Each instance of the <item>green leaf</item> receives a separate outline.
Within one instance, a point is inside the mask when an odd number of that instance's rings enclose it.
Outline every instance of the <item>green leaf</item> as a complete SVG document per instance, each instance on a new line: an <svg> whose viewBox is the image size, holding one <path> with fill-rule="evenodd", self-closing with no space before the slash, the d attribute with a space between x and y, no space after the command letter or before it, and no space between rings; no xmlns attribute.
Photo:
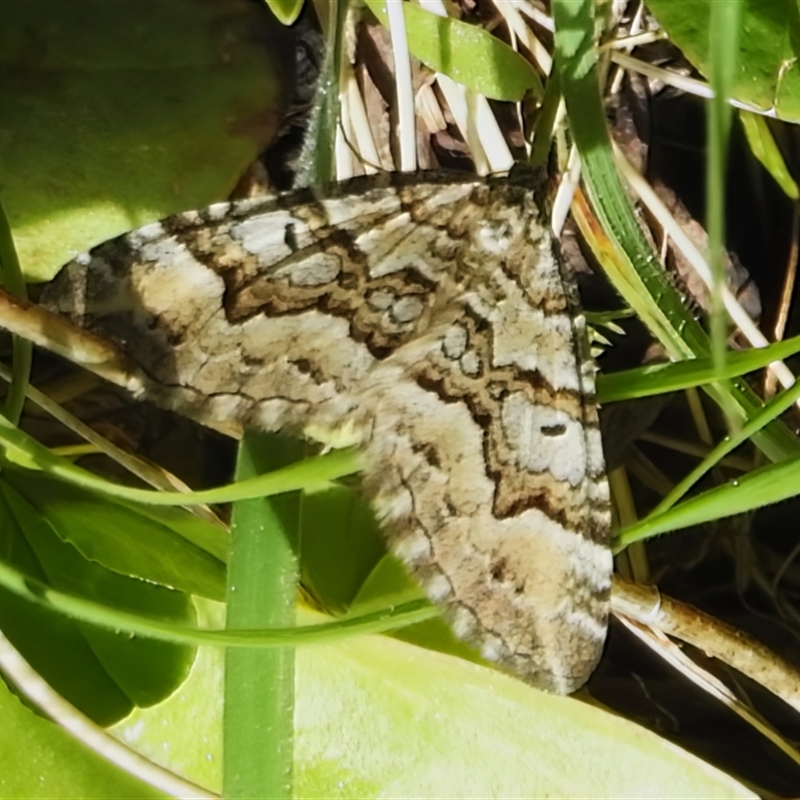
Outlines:
<svg viewBox="0 0 800 800"><path fill-rule="evenodd" d="M268 650L234 649L226 651L223 749L224 796L233 800L259 797L288 798L292 796L294 693L294 647L281 647ZM232 630L265 627L290 627L294 624L299 574L298 549L300 543L301 495L293 493L270 499L251 499L234 503L232 518L232 542L228 581L226 628ZM290 464L302 457L306 445L289 437L246 431L239 448L236 477L243 479Z"/></svg>
<svg viewBox="0 0 800 800"><path fill-rule="evenodd" d="M0 628L33 668L46 678L53 688L99 724L110 724L129 713L133 705L108 674L75 622L44 607L37 606L3 588L0 592ZM42 568L21 529L15 515L5 501L4 496L0 492L0 544L4 563L11 563L26 575L44 579Z"/></svg>
<svg viewBox="0 0 800 800"><path fill-rule="evenodd" d="M265 7L242 0L199 2L192 0L74 0L52 3L9 0L3 3L3 24L0 30L0 68L4 76L0 93L4 129L0 141L0 194L12 227L24 274L28 280L48 280L69 258L93 245L152 220L222 199L233 189L243 171L271 139L279 123L284 65L294 58L290 40Z"/></svg>
<svg viewBox="0 0 800 800"><path fill-rule="evenodd" d="M520 54L479 26L470 25L450 17L441 17L410 3L403 3L409 50L417 58L431 68L491 99L519 102L530 90L540 99L544 93L540 79L534 69ZM387 25L386 0L364 0L367 6L383 25Z"/></svg>
<svg viewBox="0 0 800 800"><path fill-rule="evenodd" d="M664 513L649 517L622 530L614 541L614 550L618 551L634 542L667 532L755 510L764 506L786 500L796 496L800 485L800 457L795 457L776 464L770 464L684 501Z"/></svg>
<svg viewBox="0 0 800 800"><path fill-rule="evenodd" d="M656 364L615 373L601 373L596 377L598 401L602 404L623 400L666 393L700 385L724 378L737 377L765 367L774 361L784 360L800 351L800 336L771 344L764 348L751 348L741 351L731 351L727 354L724 371L720 374L716 369L713 360L709 358L691 359L675 363Z"/></svg>
<svg viewBox="0 0 800 800"><path fill-rule="evenodd" d="M303 500L303 519L301 564L304 584L324 609L334 612L342 612L349 608L370 574L386 552L384 541L373 513L366 500L349 487L336 484L326 491L306 495Z"/></svg>
<svg viewBox="0 0 800 800"><path fill-rule="evenodd" d="M189 528L199 532L197 538L216 536L224 542L226 537L223 531L179 509L149 509L132 504L122 504L41 473L6 468L0 478L26 498L39 515L63 541L71 543L84 557L119 573L221 601L225 595L225 567L221 561L188 541L181 533Z"/></svg>
<svg viewBox="0 0 800 800"><path fill-rule="evenodd" d="M731 96L737 100L764 111L774 110L779 118L791 122L800 121L800 13L797 3L771 0L747 0L744 5L737 77L733 84ZM705 76L709 75L709 36L711 13L716 0L651 0L647 5L672 40L681 50L689 61Z"/></svg>
<svg viewBox="0 0 800 800"><path fill-rule="evenodd" d="M296 798L445 797L651 797L754 798L753 794L734 780L652 732L603 709L577 700L546 695L497 671L382 636L361 636L296 651ZM213 649L204 649L180 695L152 709L138 710L114 730L125 738L135 734L137 747L149 755L164 757L187 777L214 790L219 790L220 659ZM198 719L204 736L181 736L181 731L198 728Z"/></svg>
<svg viewBox="0 0 800 800"><path fill-rule="evenodd" d="M574 699L549 696L491 669L383 637L363 637L324 647L297 651L298 691L296 705L296 795L302 797L599 797L644 796L748 797L750 793L731 779L650 732L605 711Z"/></svg>
<svg viewBox="0 0 800 800"><path fill-rule="evenodd" d="M4 767L0 772L0 798L24 798L28 800L50 800L54 798L84 800L107 800L111 798L125 798L129 800L165 797L161 793L112 765L77 741L67 732L23 706L0 680L0 762Z"/></svg>
<svg viewBox="0 0 800 800"><path fill-rule="evenodd" d="M268 6L275 16L283 25L288 26L292 25L298 18L303 8L304 0L266 0Z"/></svg>
<svg viewBox="0 0 800 800"><path fill-rule="evenodd" d="M750 112L739 110L739 117L752 153L770 174L789 198L795 201L800 199L800 190L790 173L771 132L767 121L763 116Z"/></svg>
<svg viewBox="0 0 800 800"><path fill-rule="evenodd" d="M150 705L172 692L185 676L193 658L192 650L155 641L132 638L125 634L74 623L15 599L0 606L0 621L7 636L39 672L61 693L95 720L107 724L128 712L133 704ZM193 609L185 596L164 588L120 575L85 559L70 545L61 541L33 507L6 482L0 484L2 522L0 534L4 559L35 579L44 580L53 587L89 598L112 608L149 615L171 622L191 623L194 619Z"/></svg>

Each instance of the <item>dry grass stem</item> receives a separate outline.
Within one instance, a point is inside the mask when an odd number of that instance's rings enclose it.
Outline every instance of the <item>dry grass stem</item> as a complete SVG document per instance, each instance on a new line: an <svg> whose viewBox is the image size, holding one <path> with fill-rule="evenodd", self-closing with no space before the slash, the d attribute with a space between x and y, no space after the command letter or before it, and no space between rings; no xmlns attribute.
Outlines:
<svg viewBox="0 0 800 800"><path fill-rule="evenodd" d="M776 653L748 634L693 607L660 594L655 588L631 584L615 576L612 591L612 611L617 617L631 620L682 640L722 661L763 686L800 713L800 670L792 663Z"/></svg>

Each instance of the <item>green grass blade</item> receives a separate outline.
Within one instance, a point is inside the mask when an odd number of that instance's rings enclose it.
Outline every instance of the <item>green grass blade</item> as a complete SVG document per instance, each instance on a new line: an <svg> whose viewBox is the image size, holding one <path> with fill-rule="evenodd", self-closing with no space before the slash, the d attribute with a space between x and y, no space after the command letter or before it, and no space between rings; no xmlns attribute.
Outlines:
<svg viewBox="0 0 800 800"><path fill-rule="evenodd" d="M231 800L257 797L288 798L292 796L294 686L294 648L285 646L269 649L231 649L226 652L223 733L223 795ZM232 519L232 542L228 569L227 630L264 627L290 627L294 625L299 568L298 555L301 497L295 493L272 499L251 499L234 504ZM245 434L240 445L236 476L240 480L292 463L302 456L303 445L295 440L253 432Z"/></svg>
<svg viewBox="0 0 800 800"><path fill-rule="evenodd" d="M800 485L800 455L776 464L771 464L749 473L742 477L702 493L657 516L651 516L641 522L623 529L615 539L612 546L618 552L633 543L659 534L747 512L794 497Z"/></svg>
<svg viewBox="0 0 800 800"><path fill-rule="evenodd" d="M678 483L665 497L652 512L650 516L657 516L669 509L704 475L715 466L726 456L771 421L787 411L800 399L800 382L796 382L792 387L779 394L757 414L750 419L740 430L729 436L709 453L700 464Z"/></svg>
<svg viewBox="0 0 800 800"><path fill-rule="evenodd" d="M734 378L764 368L773 362L784 360L800 351L800 336L771 344L764 348L753 348L728 353L723 371L719 373L712 358L686 360L675 363L661 363L610 374L601 373L596 377L598 401L602 404L677 391L723 379Z"/></svg>
<svg viewBox="0 0 800 800"><path fill-rule="evenodd" d="M6 418L13 422L19 422L25 400L26 386L29 380L32 363L33 344L28 340L17 336L12 336L12 371L13 375L8 392L3 413Z"/></svg>
<svg viewBox="0 0 800 800"><path fill-rule="evenodd" d="M584 182L588 196L605 232L620 255L626 254L633 268L622 277L610 275L616 288L650 330L667 349L673 359L708 356L709 352L707 339L697 323L687 312L677 294L669 283L640 229L628 196L622 186L616 169L601 99L595 51L593 5L589 0L558 0L552 4L556 26L556 59L573 135L581 156Z"/></svg>
<svg viewBox="0 0 800 800"><path fill-rule="evenodd" d="M708 337L699 323L686 309L640 229L627 194L622 186L615 164L600 94L594 34L594 4L589 0L554 0L552 8L556 25L556 62L570 119L571 130L582 159L584 183L588 197L606 235L614 257L603 262L620 264L621 270L607 272L618 292L675 360L709 357L711 350ZM735 381L727 384L710 384L705 388L709 395L726 408L733 407L739 420L743 421L760 409L760 402L744 382ZM797 455L800 450L797 439L777 420L753 437L754 442L769 459L777 461Z"/></svg>
<svg viewBox="0 0 800 800"><path fill-rule="evenodd" d="M13 335L12 340L13 374L2 414L15 425L19 420L25 400L25 390L29 380L32 358L32 343L28 340ZM13 295L23 298L28 296L11 230L3 205L0 202L0 274L3 286Z"/></svg>
<svg viewBox="0 0 800 800"><path fill-rule="evenodd" d="M285 629L281 628L231 631L193 628L119 610L77 595L52 589L42 582L22 574L0 560L0 586L36 605L81 621L122 632L177 644L228 647L265 647L298 646L335 640L347 635L380 633L431 619L439 615L441 611L426 600L418 600L396 605L373 612L345 617L329 623Z"/></svg>
<svg viewBox="0 0 800 800"><path fill-rule="evenodd" d="M196 503L214 504L274 495L295 490L320 488L330 481L355 473L360 469L357 451L350 449L336 450L324 455L312 457L269 474L258 476L233 484L199 492L163 492L127 487L102 478L58 456L22 431L0 415L0 445L5 451L5 458L13 464L29 469L39 470L89 490L118 499L153 505L184 506Z"/></svg>
<svg viewBox="0 0 800 800"><path fill-rule="evenodd" d="M295 187L316 186L336 180L335 154L336 133L340 123L339 82L339 68L342 56L341 50L344 39L344 26L349 0L324 0L323 27L325 38L325 53L311 117L299 161L299 167L294 183Z"/></svg>
<svg viewBox="0 0 800 800"><path fill-rule="evenodd" d="M547 81L540 111L537 116L532 138L532 145L529 162L532 166L545 166L551 150L558 111L562 97L559 78L559 73L553 69Z"/></svg>
<svg viewBox="0 0 800 800"><path fill-rule="evenodd" d="M709 242L709 256L712 278L710 313L712 354L717 371L722 374L727 356L726 347L728 320L723 304L722 289L725 284L724 261L724 231L726 172L732 109L728 101L734 83L738 59L738 46L742 8L741 0L712 3L709 32L710 80L715 95L708 106L706 175L707 219ZM735 417L735 412L727 402L722 405ZM726 401L728 396L720 393L720 398Z"/></svg>

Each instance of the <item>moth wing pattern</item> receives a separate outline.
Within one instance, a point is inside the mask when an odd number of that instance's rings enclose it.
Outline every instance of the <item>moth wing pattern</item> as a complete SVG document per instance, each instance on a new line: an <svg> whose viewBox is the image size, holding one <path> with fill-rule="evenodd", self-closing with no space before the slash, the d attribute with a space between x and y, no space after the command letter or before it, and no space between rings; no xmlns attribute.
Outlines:
<svg viewBox="0 0 800 800"><path fill-rule="evenodd" d="M595 402L594 369L574 285L564 273L532 192L509 183L436 177L384 176L350 181L321 193L308 191L219 205L169 218L103 244L69 264L45 293L44 302L80 325L118 341L141 369L148 399L231 434L250 426L320 438L344 434L364 449L364 485L394 552L404 561L432 600L445 606L456 635L478 647L485 658L506 667L537 687L564 694L583 685L599 659L606 634L611 573L610 506Z"/></svg>

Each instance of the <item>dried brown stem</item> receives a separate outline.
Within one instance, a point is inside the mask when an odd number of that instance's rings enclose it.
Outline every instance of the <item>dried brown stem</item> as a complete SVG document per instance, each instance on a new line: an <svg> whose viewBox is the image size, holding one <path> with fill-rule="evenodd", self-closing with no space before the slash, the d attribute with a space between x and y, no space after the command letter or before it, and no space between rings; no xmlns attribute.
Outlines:
<svg viewBox="0 0 800 800"><path fill-rule="evenodd" d="M616 616L631 619L691 644L734 668L762 685L796 710L800 712L800 670L793 664L767 647L750 635L691 606L662 595L653 587L630 584L615 575L612 592L612 611Z"/></svg>

